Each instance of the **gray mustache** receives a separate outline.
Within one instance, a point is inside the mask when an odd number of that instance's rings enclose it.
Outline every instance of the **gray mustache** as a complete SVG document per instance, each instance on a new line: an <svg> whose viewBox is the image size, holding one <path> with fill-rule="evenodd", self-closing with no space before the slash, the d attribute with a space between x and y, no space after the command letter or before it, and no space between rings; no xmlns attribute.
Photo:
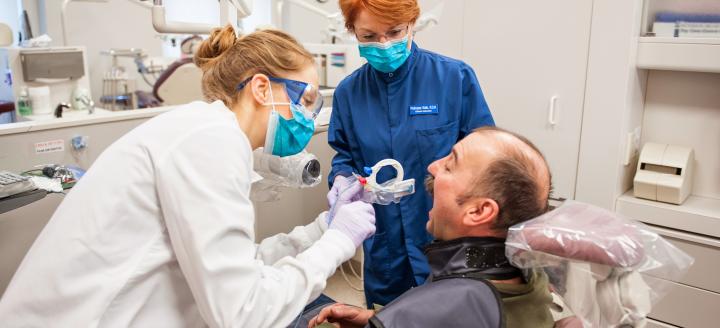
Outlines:
<svg viewBox="0 0 720 328"><path fill-rule="evenodd" d="M425 179L424 181L424 185L426 190L430 196L434 196L434 176L433 176L429 174Z"/></svg>

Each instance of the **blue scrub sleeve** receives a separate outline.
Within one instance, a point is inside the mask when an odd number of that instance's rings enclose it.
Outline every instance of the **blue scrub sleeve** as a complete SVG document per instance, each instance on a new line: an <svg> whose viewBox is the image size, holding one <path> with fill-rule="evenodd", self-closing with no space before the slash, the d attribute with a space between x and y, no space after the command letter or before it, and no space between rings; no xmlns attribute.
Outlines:
<svg viewBox="0 0 720 328"><path fill-rule="evenodd" d="M342 116L344 111L349 111L349 108L344 107L340 104L343 98L336 89L336 93L333 98L333 103L330 121L328 131L328 143L337 153L333 158L329 175L328 180L329 187L332 188L334 180L337 175L350 176L354 170L352 166L353 162L351 154L350 146L347 135L342 123Z"/></svg>
<svg viewBox="0 0 720 328"><path fill-rule="evenodd" d="M463 138L477 128L484 126L495 126L494 120L485 99L476 75L473 69L469 66L464 64L461 70L462 78L462 105L461 122L459 139Z"/></svg>

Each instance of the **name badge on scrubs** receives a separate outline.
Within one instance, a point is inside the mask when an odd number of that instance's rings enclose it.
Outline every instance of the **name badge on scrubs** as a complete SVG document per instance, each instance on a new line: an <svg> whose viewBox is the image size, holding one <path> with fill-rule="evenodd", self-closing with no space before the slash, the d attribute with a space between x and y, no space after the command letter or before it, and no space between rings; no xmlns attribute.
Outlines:
<svg viewBox="0 0 720 328"><path fill-rule="evenodd" d="M410 116L423 115L437 115L438 113L439 108L437 104L433 105L413 105L409 106L409 112Z"/></svg>

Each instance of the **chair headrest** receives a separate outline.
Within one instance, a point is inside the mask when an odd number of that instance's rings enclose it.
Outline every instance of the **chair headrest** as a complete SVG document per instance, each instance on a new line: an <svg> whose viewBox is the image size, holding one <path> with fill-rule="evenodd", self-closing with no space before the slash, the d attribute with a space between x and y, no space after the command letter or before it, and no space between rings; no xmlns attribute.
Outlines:
<svg viewBox="0 0 720 328"><path fill-rule="evenodd" d="M173 74L174 74L177 69L184 65L193 63L193 57L185 57L187 58L182 58L174 62L166 69L162 73L153 86L153 95L161 102L165 102L159 94L158 91L161 85Z"/></svg>
<svg viewBox="0 0 720 328"><path fill-rule="evenodd" d="M586 204L572 202L537 218L516 226L510 229L508 240L524 243L524 249L544 253L571 260L602 264L614 267L630 268L638 264L644 259L645 253L643 241L641 237L642 229L637 223L623 218L614 213Z"/></svg>

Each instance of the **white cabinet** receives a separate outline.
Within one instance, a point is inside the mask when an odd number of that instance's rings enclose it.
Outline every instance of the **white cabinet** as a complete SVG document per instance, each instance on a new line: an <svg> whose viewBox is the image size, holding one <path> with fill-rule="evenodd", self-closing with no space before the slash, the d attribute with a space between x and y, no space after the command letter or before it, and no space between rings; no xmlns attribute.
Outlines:
<svg viewBox="0 0 720 328"><path fill-rule="evenodd" d="M673 38L651 37L641 37L638 50L637 63L638 68L658 70L688 71L699 72L707 72L720 73L720 39L706 38L708 39L696 38Z"/></svg>
<svg viewBox="0 0 720 328"><path fill-rule="evenodd" d="M543 1L521 0L503 1L481 0L420 0L421 10L431 10L442 3L443 9L439 24L419 33L416 37L419 46L444 55L463 60L474 68L497 125L525 136L538 146L549 162L552 172L556 198L575 198L575 189L584 101L593 4L593 0L553 0ZM555 105L553 114L550 103Z"/></svg>
<svg viewBox="0 0 720 328"><path fill-rule="evenodd" d="M589 0L511 1L467 0L447 1L440 25L417 36L419 46L465 60L475 69L498 125L529 137L544 152L551 166L557 197L573 198L611 209L645 222L674 229L664 231L671 241L696 258L696 264L665 300L652 313L654 327L710 327L716 321L719 291L712 275L720 257L719 207L720 201L720 117L718 40L651 39L641 36L651 23L641 21L661 10L691 10L720 13L720 1L716 0L618 0L596 1ZM636 139L643 143L650 141L694 147L697 155L693 195L682 207L635 199L631 192L637 157L632 145ZM554 120L549 117L552 97L557 97ZM420 1L424 8L431 8L441 0ZM456 35L461 35L461 49L457 47ZM709 241L713 245L697 244L700 239Z"/></svg>
<svg viewBox="0 0 720 328"><path fill-rule="evenodd" d="M58 194L50 194L43 199L12 211L0 214L0 299L4 293L6 288L23 259L25 255L58 206L64 198L64 195Z"/></svg>
<svg viewBox="0 0 720 328"><path fill-rule="evenodd" d="M519 0L509 1L473 0L466 1L463 14L464 28L462 32L463 44L463 59L475 69L492 112L498 126L520 133L535 143L545 155L551 167L555 189L554 197L574 199L583 108L593 0L557 0L545 1Z"/></svg>
<svg viewBox="0 0 720 328"><path fill-rule="evenodd" d="M720 183L720 97L717 91L720 87L718 39L657 38L645 36L657 13L664 11L720 14L720 0L657 0L631 1L596 1L594 7L582 134L576 199L613 209L624 215L653 225L672 243L695 258L695 263L688 272L653 309L649 317L657 320L651 327L717 327L717 310L720 305L720 286L715 278L720 258ZM632 182L637 163L637 157L625 164L624 153L633 154L632 138L638 138L640 147L648 141L692 147L699 156L694 162L695 174L691 197L679 206L637 199L632 196Z"/></svg>

